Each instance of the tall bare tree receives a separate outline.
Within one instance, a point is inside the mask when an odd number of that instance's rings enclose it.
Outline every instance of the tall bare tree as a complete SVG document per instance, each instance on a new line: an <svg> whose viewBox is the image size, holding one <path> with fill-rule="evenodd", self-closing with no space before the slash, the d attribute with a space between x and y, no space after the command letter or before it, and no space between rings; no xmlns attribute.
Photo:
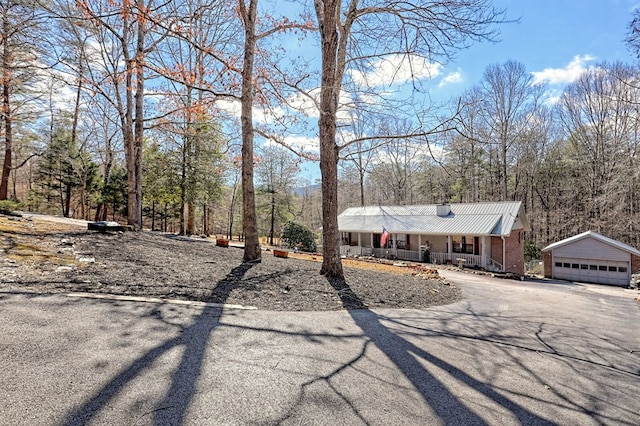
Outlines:
<svg viewBox="0 0 640 426"><path fill-rule="evenodd" d="M260 78L256 78L256 53L261 53L261 57L268 56L265 51L258 51L258 42L278 33L294 29L308 29L308 24L296 22L287 18L277 19L266 15L262 17L262 26L258 17L258 0L238 0L239 10L244 28L244 43L242 73L241 98L242 150L243 228L245 238L244 261L257 261L261 259L257 222L254 180L254 134L258 131L254 128L253 117L253 108L257 92L263 106L267 106L269 96L265 92L266 81L270 71L264 66L259 70Z"/></svg>
<svg viewBox="0 0 640 426"><path fill-rule="evenodd" d="M94 90L106 97L118 112L125 152L127 175L128 198L127 221L136 231L142 229L142 147L144 138L145 118L144 104L145 92L145 69L147 56L167 34L167 30L161 30L159 35L155 32L159 27L154 23L164 20L157 16L158 8L153 0L139 0L116 2L106 0L90 1L82 0L75 2L83 15L94 27L94 41L98 44L102 59L102 67L93 69L92 77L89 82Z"/></svg>
<svg viewBox="0 0 640 426"><path fill-rule="evenodd" d="M579 79L567 86L559 103L559 116L567 134L570 145L568 156L581 165L576 171L580 175L575 186L580 190L575 192L582 195L580 202L585 211L581 226L597 230L613 228L608 224L622 225L614 218L637 211L637 197L630 195L637 192L637 168L630 162L638 159L638 100L640 96L638 72L637 68L618 64L602 64L585 71Z"/></svg>
<svg viewBox="0 0 640 426"><path fill-rule="evenodd" d="M529 117L535 115L543 94L543 85L534 84L533 76L527 72L523 64L515 61L508 61L503 64L492 64L486 68L481 86L482 106L481 110L485 121L489 129L488 140L495 141L499 171L498 179L500 184L500 200L506 200L510 199L509 186L509 165L513 160L513 153L515 145L523 140L528 128Z"/></svg>
<svg viewBox="0 0 640 426"><path fill-rule="evenodd" d="M262 210L268 210L269 224L269 244L274 245L274 238L278 235L276 225L280 226L287 220L291 219L293 208L292 200L293 196L293 189L298 182L297 177L300 170L300 158L287 149L278 145L269 145L261 148L256 169L256 175L260 191L269 198L262 205Z"/></svg>
<svg viewBox="0 0 640 426"><path fill-rule="evenodd" d="M4 137L4 157L0 179L0 200L6 200L8 195L9 179L12 169L14 134L14 128L17 111L16 101L18 97L24 97L24 90L28 81L36 79L41 66L37 65L40 59L43 40L41 36L43 16L35 2L26 0L7 0L0 3L0 132Z"/></svg>
<svg viewBox="0 0 640 426"><path fill-rule="evenodd" d="M455 51L468 45L473 40L490 40L494 34L490 27L503 19L503 12L495 9L488 0L424 2L415 4L384 0L362 3L357 0L314 0L315 9L321 43L321 56L322 60L319 111L320 164L323 198L323 262L320 273L328 276L344 278L339 249L340 237L338 229L337 175L340 146L336 143L337 117L339 101L347 68L360 66L364 69L371 65L371 61L398 54L406 56L417 55L432 61L450 59ZM367 42L375 42L376 47L366 46Z"/></svg>

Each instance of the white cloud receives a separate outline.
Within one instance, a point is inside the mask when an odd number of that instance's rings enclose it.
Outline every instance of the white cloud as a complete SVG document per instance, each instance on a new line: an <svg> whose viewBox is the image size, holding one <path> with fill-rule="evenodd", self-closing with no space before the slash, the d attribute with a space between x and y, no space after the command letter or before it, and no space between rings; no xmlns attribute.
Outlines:
<svg viewBox="0 0 640 426"><path fill-rule="evenodd" d="M265 140L264 145L267 146L278 146L285 145L290 148L297 152L311 153L315 153L319 152L319 142L318 138L303 136L286 136L281 140L282 144L271 139Z"/></svg>
<svg viewBox="0 0 640 426"><path fill-rule="evenodd" d="M300 94L296 94L287 100L288 105L304 114L309 117L319 117L318 110L316 106L316 102L319 102L320 91L319 87L311 90L307 95Z"/></svg>
<svg viewBox="0 0 640 426"><path fill-rule="evenodd" d="M567 84L573 82L578 79L581 74L587 69L586 63L595 60L596 58L590 55L577 55L563 68L547 68L539 72L532 72L534 79L534 84L539 84L547 82L551 84Z"/></svg>
<svg viewBox="0 0 640 426"><path fill-rule="evenodd" d="M240 117L241 110L241 106L240 101L234 100L228 100L220 100L216 102L216 106L221 110L231 115L236 117Z"/></svg>
<svg viewBox="0 0 640 426"><path fill-rule="evenodd" d="M447 75L442 79L438 85L438 87L443 87L450 84L454 84L459 83L463 81L463 78L461 73L458 69L458 71L451 73Z"/></svg>
<svg viewBox="0 0 640 426"><path fill-rule="evenodd" d="M314 152L319 152L319 141L316 137L296 136L289 136L284 139L285 144L293 148L297 148L299 150L307 152L309 151Z"/></svg>
<svg viewBox="0 0 640 426"><path fill-rule="evenodd" d="M307 95L297 94L289 98L287 101L288 106L310 118L319 118L319 113L318 106L320 102L320 88L316 88L309 91ZM353 100L351 95L347 92L343 90L340 94L337 116L338 121L348 121L352 118L350 112L353 107ZM367 99L366 96L361 96L360 100Z"/></svg>
<svg viewBox="0 0 640 426"><path fill-rule="evenodd" d="M241 102L238 100L227 99L223 99L216 102L216 106L222 111L230 116L234 117L239 119L241 115ZM272 116L273 112L265 109L254 107L252 109L252 113L253 119L256 123L263 124L271 124L273 120Z"/></svg>
<svg viewBox="0 0 640 426"><path fill-rule="evenodd" d="M352 77L355 82L361 85L374 87L388 85L400 85L412 80L417 80L426 78L431 79L440 75L442 69L442 65L428 62L425 58L413 55L393 55L381 59L375 64L372 69L365 73L360 71L354 70L350 72Z"/></svg>

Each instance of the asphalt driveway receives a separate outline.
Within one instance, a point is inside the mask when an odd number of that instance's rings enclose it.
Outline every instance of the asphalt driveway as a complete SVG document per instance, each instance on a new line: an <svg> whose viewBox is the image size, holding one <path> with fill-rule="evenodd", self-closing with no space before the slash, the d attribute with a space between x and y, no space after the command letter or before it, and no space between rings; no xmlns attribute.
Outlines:
<svg viewBox="0 0 640 426"><path fill-rule="evenodd" d="M465 299L453 305L424 310L370 310L323 312L268 312L74 297L0 293L0 425L209 425L279 424L292 425L487 424L640 425L640 307L629 291L549 282L518 282L443 271L449 280L461 286Z"/></svg>

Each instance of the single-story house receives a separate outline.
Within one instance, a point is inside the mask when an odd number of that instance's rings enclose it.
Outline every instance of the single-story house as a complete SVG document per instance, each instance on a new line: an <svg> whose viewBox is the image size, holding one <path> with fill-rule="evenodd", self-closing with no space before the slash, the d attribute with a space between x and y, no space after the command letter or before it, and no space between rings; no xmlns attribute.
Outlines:
<svg viewBox="0 0 640 426"><path fill-rule="evenodd" d="M543 249L544 277L574 281L625 286L629 286L631 274L640 269L640 251L628 245L604 236L592 231L588 231L554 243Z"/></svg>
<svg viewBox="0 0 640 426"><path fill-rule="evenodd" d="M358 255L419 261L426 261L443 264L463 262L465 266L473 266L495 271L524 275L524 233L529 230L529 225L521 202L487 202L483 203L472 203L399 206L373 206L348 208L338 216L338 228L342 235L341 256ZM424 258L426 250L429 259Z"/></svg>

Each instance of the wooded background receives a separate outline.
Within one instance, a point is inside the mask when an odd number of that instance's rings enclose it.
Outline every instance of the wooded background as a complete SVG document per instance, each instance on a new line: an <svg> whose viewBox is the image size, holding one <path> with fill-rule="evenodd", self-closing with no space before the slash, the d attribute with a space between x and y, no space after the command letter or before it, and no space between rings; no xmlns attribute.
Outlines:
<svg viewBox="0 0 640 426"><path fill-rule="evenodd" d="M302 164L320 159L319 152L290 145L284 135L318 135L317 119L299 99L307 99L319 110L320 71L307 62L288 59L283 37L318 44L329 2L314 1L317 22L310 11L293 17L257 9L257 2L186 0L167 2L141 1L52 1L6 0L0 6L0 50L2 114L0 132L4 145L0 199L17 201L22 209L91 220L128 221L145 228L188 234L243 236L243 198L254 197L258 234L274 242L288 220L319 230L323 224L323 190L319 176L301 176ZM351 206L522 200L532 227L526 241L538 248L589 229L640 248L640 70L636 64L602 63L590 68L555 97L519 62L487 64L482 80L460 97L435 106L414 82L411 92L393 97L369 83L358 82L354 73L340 77L350 101L339 101L335 142L338 159L338 211ZM463 48L463 38L492 40L490 25L502 15L483 0L472 1L478 32L449 19L460 38L452 48ZM348 44L341 74L376 43ZM249 100L254 116L269 115L256 124L240 121L240 103ZM636 50L636 23L630 15L629 46ZM427 54L406 46L404 59ZM241 180L248 167L253 188ZM354 34L364 34L363 27L353 27ZM258 141L254 148L247 131ZM247 57L252 45L256 58Z"/></svg>

